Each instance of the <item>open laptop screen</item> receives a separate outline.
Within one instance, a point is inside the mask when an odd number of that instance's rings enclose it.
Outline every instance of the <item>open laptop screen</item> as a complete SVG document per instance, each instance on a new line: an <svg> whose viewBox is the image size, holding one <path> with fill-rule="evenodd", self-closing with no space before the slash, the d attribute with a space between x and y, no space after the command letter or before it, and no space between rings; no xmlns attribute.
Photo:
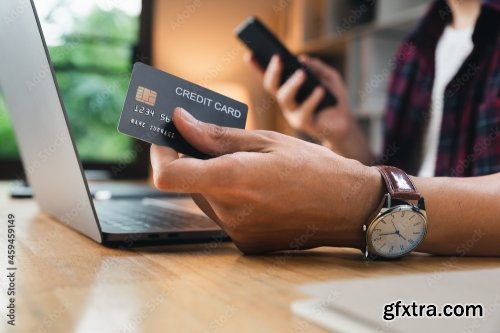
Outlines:
<svg viewBox="0 0 500 333"><path fill-rule="evenodd" d="M128 137L118 134L116 128L126 92L135 50L138 44L141 8L141 0L132 0L121 2L102 0L81 1L77 0L34 0L46 40L75 141L85 169L107 169L111 176L123 176L134 168L135 175L140 177L147 172L147 164L141 158L139 143ZM0 164L3 169L13 165L12 170L2 170L1 178L16 178L21 171L18 151L13 132L4 102L0 94ZM48 74L42 68L32 79L34 84Z"/></svg>

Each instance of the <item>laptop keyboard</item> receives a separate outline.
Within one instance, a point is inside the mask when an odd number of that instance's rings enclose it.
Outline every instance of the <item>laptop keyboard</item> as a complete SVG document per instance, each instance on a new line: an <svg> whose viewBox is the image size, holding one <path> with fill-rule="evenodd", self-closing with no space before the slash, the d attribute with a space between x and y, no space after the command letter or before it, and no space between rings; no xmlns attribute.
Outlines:
<svg viewBox="0 0 500 333"><path fill-rule="evenodd" d="M94 203L99 220L103 231L111 233L113 232L118 233L159 232L182 231L215 230L220 229L217 225L207 217L178 210L159 207L151 205L143 205L140 201L134 200L112 200L108 201L95 201Z"/></svg>

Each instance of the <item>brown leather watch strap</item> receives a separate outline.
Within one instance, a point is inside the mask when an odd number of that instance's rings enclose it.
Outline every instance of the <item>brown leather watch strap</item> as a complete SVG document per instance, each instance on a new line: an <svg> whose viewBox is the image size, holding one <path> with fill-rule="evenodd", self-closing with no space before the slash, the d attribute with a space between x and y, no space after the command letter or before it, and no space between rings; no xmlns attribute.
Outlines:
<svg viewBox="0 0 500 333"><path fill-rule="evenodd" d="M396 199L409 200L418 200L422 197L411 180L405 172L395 167L389 166L380 165L376 167L381 174L386 184L389 193L392 197Z"/></svg>

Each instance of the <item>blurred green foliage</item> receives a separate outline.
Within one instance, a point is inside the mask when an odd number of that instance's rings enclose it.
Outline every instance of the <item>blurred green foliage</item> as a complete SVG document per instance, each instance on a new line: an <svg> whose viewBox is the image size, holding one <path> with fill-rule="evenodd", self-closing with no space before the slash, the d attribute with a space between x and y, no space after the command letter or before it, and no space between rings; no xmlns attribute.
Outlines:
<svg viewBox="0 0 500 333"><path fill-rule="evenodd" d="M116 128L123 105L131 71L132 49L137 42L139 17L132 17L119 10L104 11L95 7L89 15L84 17L75 17L72 30L63 35L60 45L54 46L49 45L49 51L55 70L59 86L79 153L83 161L116 162L125 162L127 156L134 156L130 153L133 143L131 139L117 132ZM18 154L13 133L3 102L0 97L0 159L18 159ZM45 18L49 23L52 19L50 14Z"/></svg>
<svg viewBox="0 0 500 333"><path fill-rule="evenodd" d="M13 130L10 123L10 119L8 117L4 102L2 97L0 95L0 159L18 159L18 153L16 145L14 139L14 135Z"/></svg>

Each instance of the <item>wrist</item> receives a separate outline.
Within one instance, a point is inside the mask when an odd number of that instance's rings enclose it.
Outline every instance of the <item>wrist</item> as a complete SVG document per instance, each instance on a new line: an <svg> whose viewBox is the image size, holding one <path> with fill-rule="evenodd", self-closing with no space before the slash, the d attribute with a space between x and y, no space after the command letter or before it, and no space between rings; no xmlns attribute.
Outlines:
<svg viewBox="0 0 500 333"><path fill-rule="evenodd" d="M322 137L322 144L331 150L345 157L357 160L366 165L372 165L374 157L367 140L363 132L354 118L351 116L346 120L349 124L342 126L338 126L344 128L341 130L332 130L332 135Z"/></svg>
<svg viewBox="0 0 500 333"><path fill-rule="evenodd" d="M349 141L353 134L357 130L358 126L354 117L350 113L342 117L335 118L332 123L328 126L320 130L317 136L322 143L328 147L336 147L340 148L344 145L346 141Z"/></svg>
<svg viewBox="0 0 500 333"><path fill-rule="evenodd" d="M328 245L339 247L349 247L361 249L365 244L363 229L363 225L367 224L370 217L374 214L380 203L384 194L385 186L378 170L374 167L368 167L356 162L358 165L356 168L355 176L347 182L348 186L343 192L339 201L339 208L344 212L343 217L339 220L335 230L330 234L330 241Z"/></svg>
<svg viewBox="0 0 500 333"><path fill-rule="evenodd" d="M358 213L353 218L353 223L356 229L356 233L359 238L358 243L356 243L356 248L360 248L364 246L366 241L364 232L363 231L363 226L371 222L370 219L376 215L376 211L379 207L386 190L385 184L379 171L374 167L366 167L366 172L364 176L365 181L365 185L360 188L360 192L358 194L360 206L358 210L354 213Z"/></svg>

